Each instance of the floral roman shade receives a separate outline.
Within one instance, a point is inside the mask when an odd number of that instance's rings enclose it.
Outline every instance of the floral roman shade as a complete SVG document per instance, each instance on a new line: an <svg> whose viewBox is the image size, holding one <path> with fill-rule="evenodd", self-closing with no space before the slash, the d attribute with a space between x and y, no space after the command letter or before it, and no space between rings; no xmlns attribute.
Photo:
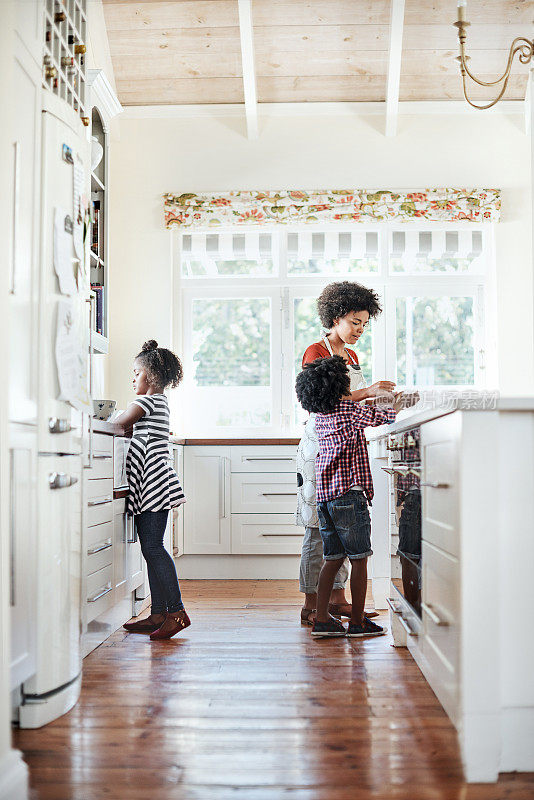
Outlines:
<svg viewBox="0 0 534 800"><path fill-rule="evenodd" d="M164 198L165 224L167 228L200 228L235 225L260 225L278 223L320 223L325 222L364 223L389 221L406 222L422 219L432 222L494 222L500 219L500 191L495 189L460 189L444 188L413 191L378 190L370 191L348 189L311 191L296 190L270 191L237 191L222 193L165 193Z"/></svg>

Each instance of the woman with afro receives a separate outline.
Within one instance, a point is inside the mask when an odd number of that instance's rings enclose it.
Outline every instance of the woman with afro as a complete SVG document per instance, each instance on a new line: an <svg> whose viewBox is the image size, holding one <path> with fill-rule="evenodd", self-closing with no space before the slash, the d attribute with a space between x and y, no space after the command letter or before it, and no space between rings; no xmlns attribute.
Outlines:
<svg viewBox="0 0 534 800"><path fill-rule="evenodd" d="M319 317L325 332L321 340L310 345L303 355L302 366L319 358L329 358L336 355L344 359L349 371L351 396L354 401L368 401L382 395L391 400L395 383L383 379L366 388L357 356L353 349L372 318L376 318L381 312L379 298L375 292L355 282L343 281L332 283L325 287L317 301ZM313 412L307 421L297 454L297 501L296 524L305 527L301 557L299 587L306 597L301 613L301 623L312 625L317 605L317 584L323 560L323 550L316 505L316 490L315 461L318 451L318 446L315 428L315 416ZM332 615L350 617L352 608L345 595L345 586L348 576L348 569L345 561L335 577L329 610Z"/></svg>

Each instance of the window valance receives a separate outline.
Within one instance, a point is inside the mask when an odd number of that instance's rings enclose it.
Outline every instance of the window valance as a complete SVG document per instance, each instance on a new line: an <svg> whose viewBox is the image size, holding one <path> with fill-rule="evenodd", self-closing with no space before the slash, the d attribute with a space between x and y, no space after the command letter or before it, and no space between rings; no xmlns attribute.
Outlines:
<svg viewBox="0 0 534 800"><path fill-rule="evenodd" d="M281 191L237 191L222 193L165 193L164 198L165 227L191 228L244 225L271 225L275 223L311 224L324 222L363 223L387 221L407 222L422 219L432 222L494 222L499 220L501 203L500 189L461 189L444 188L407 191L380 190L374 191L357 190Z"/></svg>

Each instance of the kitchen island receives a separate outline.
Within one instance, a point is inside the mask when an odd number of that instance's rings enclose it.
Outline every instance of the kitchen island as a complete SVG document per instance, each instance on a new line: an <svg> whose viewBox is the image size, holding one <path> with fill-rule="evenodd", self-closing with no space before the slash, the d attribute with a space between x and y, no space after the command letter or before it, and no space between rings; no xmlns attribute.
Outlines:
<svg viewBox="0 0 534 800"><path fill-rule="evenodd" d="M534 401L530 398L496 398L489 408L484 399L464 401L461 396L451 405L404 412L400 420L369 433L375 460L391 475L387 515L391 528L392 578L390 588L391 623L396 646L407 646L458 731L467 781L495 781L499 772L534 770L534 682L532 678L534 639L528 613L534 602L534 536ZM397 556L403 569L395 573ZM419 522L414 518L419 501Z"/></svg>

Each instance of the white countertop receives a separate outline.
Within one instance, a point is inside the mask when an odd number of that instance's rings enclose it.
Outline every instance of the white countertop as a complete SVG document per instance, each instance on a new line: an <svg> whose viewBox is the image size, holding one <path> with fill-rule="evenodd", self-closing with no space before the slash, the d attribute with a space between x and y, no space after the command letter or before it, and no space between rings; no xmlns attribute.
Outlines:
<svg viewBox="0 0 534 800"><path fill-rule="evenodd" d="M534 412L534 396L506 397L500 397L497 392L464 391L456 393L435 393L433 398L426 395L424 399L411 408L399 412L395 423L366 429L366 436L369 441L373 441L394 433L405 431L437 418L456 411L488 411L511 412Z"/></svg>

